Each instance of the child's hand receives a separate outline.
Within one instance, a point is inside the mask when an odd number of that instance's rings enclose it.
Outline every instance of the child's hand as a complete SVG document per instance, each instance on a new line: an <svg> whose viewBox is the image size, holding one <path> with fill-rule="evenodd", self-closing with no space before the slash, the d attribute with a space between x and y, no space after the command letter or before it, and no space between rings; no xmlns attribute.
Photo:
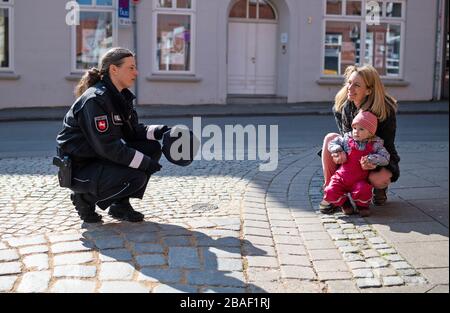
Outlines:
<svg viewBox="0 0 450 313"><path fill-rule="evenodd" d="M363 170L374 170L377 166L375 164L371 163L368 157L369 156L365 156L360 159L360 163Z"/></svg>
<svg viewBox="0 0 450 313"><path fill-rule="evenodd" d="M347 155L344 151L340 151L340 152L331 153L332 159L333 157L333 162L338 165L343 164L347 162Z"/></svg>

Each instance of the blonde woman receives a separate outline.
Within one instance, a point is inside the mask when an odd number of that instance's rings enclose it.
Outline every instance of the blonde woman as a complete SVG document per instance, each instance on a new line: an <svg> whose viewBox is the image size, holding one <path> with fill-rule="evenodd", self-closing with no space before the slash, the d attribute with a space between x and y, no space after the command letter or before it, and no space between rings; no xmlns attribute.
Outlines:
<svg viewBox="0 0 450 313"><path fill-rule="evenodd" d="M376 166L370 163L365 158L361 162L361 167L365 170L370 170L369 181L374 188L373 201L374 205L384 205L387 199L386 193L388 185L398 179L400 174L399 165L400 158L395 147L397 102L394 98L387 94L378 73L375 68L369 65L359 67L357 66L349 66L346 70L344 75L345 79L345 84L335 97L335 103L333 107L333 111L340 134L334 133L327 134L324 140L322 152L322 163L324 178L324 187L328 186L331 178L339 166L347 161L347 156L345 152L330 153L327 148L329 143L338 136L348 132L352 130L352 123L355 116L361 111L368 111L374 114L378 120L378 127L376 135L384 140L384 145L390 156L389 164L385 166ZM327 214L332 213L335 209L332 204L322 201L320 205L320 212Z"/></svg>

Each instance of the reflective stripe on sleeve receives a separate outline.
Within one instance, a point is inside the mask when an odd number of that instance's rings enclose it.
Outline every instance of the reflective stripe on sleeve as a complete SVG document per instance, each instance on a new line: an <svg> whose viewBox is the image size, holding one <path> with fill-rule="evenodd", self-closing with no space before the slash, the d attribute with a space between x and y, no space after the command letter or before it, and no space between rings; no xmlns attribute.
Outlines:
<svg viewBox="0 0 450 313"><path fill-rule="evenodd" d="M144 156L144 154L138 151L136 151L133 159L129 165L129 167L137 169L139 168L143 160Z"/></svg>
<svg viewBox="0 0 450 313"><path fill-rule="evenodd" d="M148 126L147 135L147 139L150 140L156 140L156 138L154 136L154 132L158 126L159 125L150 125Z"/></svg>

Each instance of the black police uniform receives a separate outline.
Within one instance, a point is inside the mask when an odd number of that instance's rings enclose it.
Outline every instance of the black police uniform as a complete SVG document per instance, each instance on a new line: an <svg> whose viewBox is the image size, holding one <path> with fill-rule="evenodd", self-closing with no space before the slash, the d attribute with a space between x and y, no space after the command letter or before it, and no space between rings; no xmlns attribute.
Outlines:
<svg viewBox="0 0 450 313"><path fill-rule="evenodd" d="M161 156L161 146L157 140L161 139L162 133L168 128L161 125L153 125L147 126L139 123L137 115L133 105L134 95L126 88L120 93L112 83L108 76L104 76L102 80L94 86L90 88L79 98L74 103L64 118L62 131L57 135L57 144L60 157L69 156L72 163L72 176L70 189L74 191L72 200L80 216L94 210L96 205L104 210L117 201L128 200L129 197L142 199L150 176L161 168L158 162Z"/></svg>

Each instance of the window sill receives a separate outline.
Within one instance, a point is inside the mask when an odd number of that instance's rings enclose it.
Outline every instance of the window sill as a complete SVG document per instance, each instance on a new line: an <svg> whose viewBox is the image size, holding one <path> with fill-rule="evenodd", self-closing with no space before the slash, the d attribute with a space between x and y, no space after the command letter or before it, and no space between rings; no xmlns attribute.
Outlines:
<svg viewBox="0 0 450 313"><path fill-rule="evenodd" d="M382 78L382 81L385 86L392 87L406 87L410 85L410 83L409 82L402 79L401 79ZM315 82L319 85L329 86L332 85L343 85L344 83L344 79L342 78L320 78Z"/></svg>
<svg viewBox="0 0 450 313"><path fill-rule="evenodd" d="M83 74L84 73L71 73L65 77L66 80L71 81L78 81L82 78Z"/></svg>
<svg viewBox="0 0 450 313"><path fill-rule="evenodd" d="M18 80L20 79L20 75L16 74L13 72L0 72L0 80Z"/></svg>
<svg viewBox="0 0 450 313"><path fill-rule="evenodd" d="M154 75L147 76L146 79L147 81L156 82L198 82L202 81L202 78L194 75L172 75L152 74Z"/></svg>

